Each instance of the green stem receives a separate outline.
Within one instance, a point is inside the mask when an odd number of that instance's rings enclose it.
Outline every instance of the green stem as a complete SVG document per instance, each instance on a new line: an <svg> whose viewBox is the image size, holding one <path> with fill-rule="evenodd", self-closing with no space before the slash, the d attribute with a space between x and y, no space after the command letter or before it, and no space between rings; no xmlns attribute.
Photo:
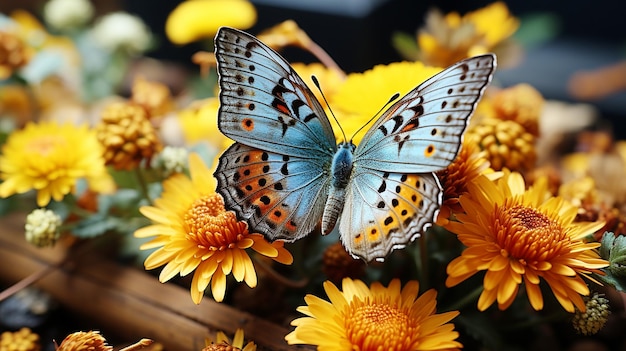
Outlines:
<svg viewBox="0 0 626 351"><path fill-rule="evenodd" d="M140 167L136 167L134 172L137 178L140 190L144 198L148 200L149 203L153 203L153 202L149 194L148 187L142 172L141 171Z"/></svg>
<svg viewBox="0 0 626 351"><path fill-rule="evenodd" d="M482 284L459 300L454 304L443 310L447 311L458 310L459 310L468 305L475 302L480 294L481 294L483 290Z"/></svg>

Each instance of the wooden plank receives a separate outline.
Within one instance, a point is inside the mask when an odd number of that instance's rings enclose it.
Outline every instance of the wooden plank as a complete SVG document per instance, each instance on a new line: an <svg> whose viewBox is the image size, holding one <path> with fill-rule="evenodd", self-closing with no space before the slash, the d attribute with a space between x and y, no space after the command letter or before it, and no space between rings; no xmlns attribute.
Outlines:
<svg viewBox="0 0 626 351"><path fill-rule="evenodd" d="M141 270L121 265L106 258L96 252L89 252L75 257L71 251L72 259L34 284L49 293L70 310L87 318L131 342L147 337L161 343L169 350L202 350L206 336L214 337L217 329L232 335L237 328L244 328L246 340L252 340L259 346L258 350L289 350L310 348L288 346L283 338L290 330L205 297L200 305L195 305L191 300L188 290L174 284L162 284L154 277ZM23 239L23 227L24 215L11 215L0 219L0 280L7 284L12 284L32 274L63 261L69 252L59 244L55 248L37 249Z"/></svg>

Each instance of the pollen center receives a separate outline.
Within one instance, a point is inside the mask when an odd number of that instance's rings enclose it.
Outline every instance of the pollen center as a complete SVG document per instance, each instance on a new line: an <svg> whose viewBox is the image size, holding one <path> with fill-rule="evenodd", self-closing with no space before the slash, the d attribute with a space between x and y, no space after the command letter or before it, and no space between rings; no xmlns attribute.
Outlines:
<svg viewBox="0 0 626 351"><path fill-rule="evenodd" d="M512 258L521 259L529 263L549 260L551 258L560 255L569 242L568 238L563 228L557 221L550 218L536 209L519 205L510 207L499 209L499 221L496 221L499 227L499 243L501 248L505 249Z"/></svg>
<svg viewBox="0 0 626 351"><path fill-rule="evenodd" d="M372 304L353 304L351 305L344 321L346 328L347 338L356 349L362 351L375 350L379 350L382 344L384 350L410 350L414 340L419 336L417 332L419 328L416 320L408 316L406 312L388 304L370 303Z"/></svg>
<svg viewBox="0 0 626 351"><path fill-rule="evenodd" d="M196 243L199 248L214 251L235 248L238 242L243 239L247 232L245 227L245 223L237 221L235 214L231 211L226 211L222 197L216 194L212 194L195 200L184 215L184 228L187 234L187 239Z"/></svg>

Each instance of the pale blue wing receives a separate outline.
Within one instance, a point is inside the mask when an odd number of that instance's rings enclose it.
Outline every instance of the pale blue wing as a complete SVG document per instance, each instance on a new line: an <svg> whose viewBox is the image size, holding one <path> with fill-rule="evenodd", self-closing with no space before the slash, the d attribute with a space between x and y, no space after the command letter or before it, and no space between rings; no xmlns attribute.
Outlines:
<svg viewBox="0 0 626 351"><path fill-rule="evenodd" d="M235 29L222 27L217 34L215 41L215 52L219 76L220 96L220 104L218 122L219 129L227 136L236 141L257 148L290 156L325 157L330 161L336 149L336 142L330 123L321 106L309 89L293 69L280 55L251 35Z"/></svg>
<svg viewBox="0 0 626 351"><path fill-rule="evenodd" d="M409 174L389 173L374 171L361 167L356 167L353 171L352 182L346 193L346 200L339 226L342 241L348 252L367 261L375 260L382 261L392 250L403 248L422 234L432 223L437 215L442 199L442 191L438 179L433 173L417 174Z"/></svg>
<svg viewBox="0 0 626 351"><path fill-rule="evenodd" d="M368 131L355 151L355 165L376 170L403 173L421 173L438 171L448 166L455 158L460 148L463 134L472 113L485 88L490 81L496 65L495 55L487 54L460 61L424 82L406 95L388 109Z"/></svg>
<svg viewBox="0 0 626 351"><path fill-rule="evenodd" d="M312 231L320 220L328 193L330 179L324 169L323 161L275 153L258 149L235 142L220 158L215 175L218 181L217 191L224 197L227 208L236 212L239 219L247 221L250 226L250 231L262 233L270 240L281 239L292 241L302 238Z"/></svg>

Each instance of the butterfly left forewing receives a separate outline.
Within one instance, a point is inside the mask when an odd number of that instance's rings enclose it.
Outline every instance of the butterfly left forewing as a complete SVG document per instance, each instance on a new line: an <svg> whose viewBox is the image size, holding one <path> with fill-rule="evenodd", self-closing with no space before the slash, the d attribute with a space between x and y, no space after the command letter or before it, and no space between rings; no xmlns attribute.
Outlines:
<svg viewBox="0 0 626 351"><path fill-rule="evenodd" d="M322 107L303 81L284 58L250 34L231 28L221 27L215 39L215 52L219 76L220 100L218 127L228 137L238 142L261 149L293 156L314 156L331 158L336 148L336 143L330 123Z"/></svg>
<svg viewBox="0 0 626 351"><path fill-rule="evenodd" d="M460 61L429 79L410 92L389 108L368 131L355 151L355 162L371 169L404 173L421 173L441 170L454 160L460 148L463 133L478 101L491 78L496 64L495 55L488 54Z"/></svg>
<svg viewBox="0 0 626 351"><path fill-rule="evenodd" d="M415 239L430 226L438 212L442 194L438 180L432 173L420 174L408 174L372 172L359 168L355 168L351 187L347 190L346 203L339 227L342 241L348 252L367 261L376 260L382 261L392 250L402 248Z"/></svg>

